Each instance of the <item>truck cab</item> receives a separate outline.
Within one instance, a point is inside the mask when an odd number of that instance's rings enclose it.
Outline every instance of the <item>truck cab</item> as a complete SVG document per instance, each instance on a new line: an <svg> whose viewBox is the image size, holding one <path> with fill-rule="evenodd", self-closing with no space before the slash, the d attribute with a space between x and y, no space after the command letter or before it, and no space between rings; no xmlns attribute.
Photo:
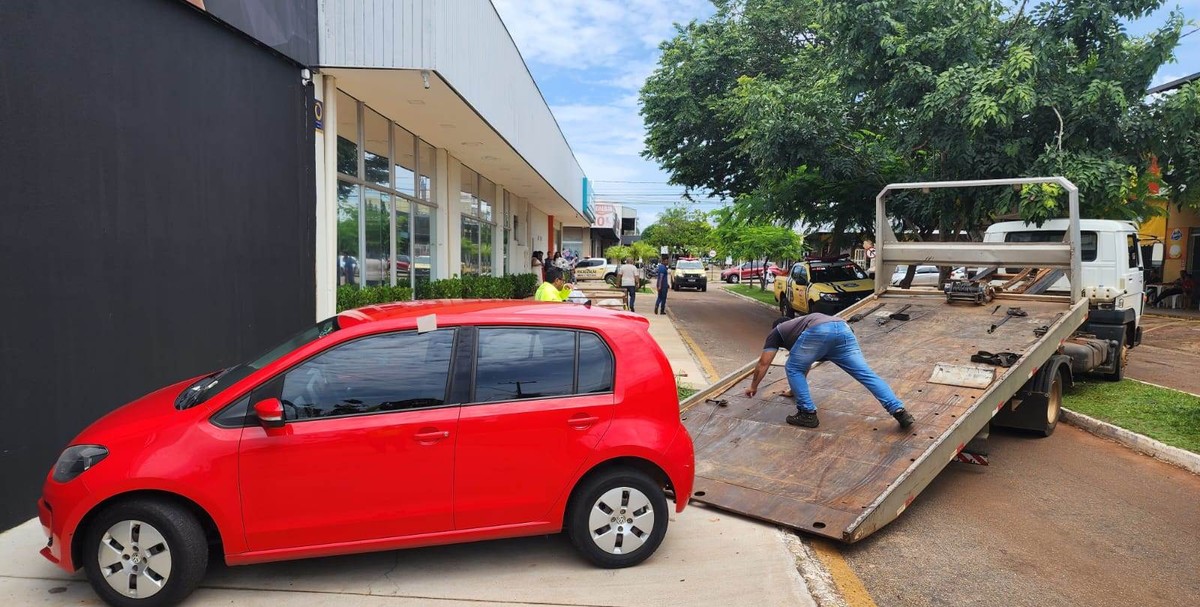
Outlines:
<svg viewBox="0 0 1200 607"><path fill-rule="evenodd" d="M1116 342L1115 349L1119 356L1114 358L1112 368L1105 373L1113 380L1122 377L1128 349L1137 346L1141 340L1141 318L1145 302L1143 264L1136 227L1130 222L1112 220L1082 219L1080 223L1080 251L1082 275L1081 294L1090 301L1087 321L1080 332ZM983 242L1027 243L1061 242L1069 226L1068 219L1055 219L1038 226L1017 221L997 223L987 229ZM1071 285L1064 275L1048 286L1046 294L1071 294Z"/></svg>
<svg viewBox="0 0 1200 607"><path fill-rule="evenodd" d="M795 263L785 277L781 277L774 282L774 296L779 306L781 315L791 318L796 316L817 312L831 315L843 310L873 293L874 285L864 270L847 257L829 257L825 258L811 258Z"/></svg>

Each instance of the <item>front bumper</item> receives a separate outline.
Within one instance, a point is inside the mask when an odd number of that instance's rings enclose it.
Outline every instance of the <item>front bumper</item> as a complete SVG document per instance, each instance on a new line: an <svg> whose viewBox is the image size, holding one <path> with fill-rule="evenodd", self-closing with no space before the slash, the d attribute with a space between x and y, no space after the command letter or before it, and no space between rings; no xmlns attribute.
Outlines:
<svg viewBox="0 0 1200 607"><path fill-rule="evenodd" d="M837 301L832 301L818 300L809 302L810 311L830 315L834 315L841 311L846 309L864 298L871 293L865 293L861 295L844 296Z"/></svg>
<svg viewBox="0 0 1200 607"><path fill-rule="evenodd" d="M702 276L682 276L675 279L674 284L679 287L700 287L705 286L707 282L707 278Z"/></svg>
<svg viewBox="0 0 1200 607"><path fill-rule="evenodd" d="M43 495L38 501L39 520L48 539L47 545L40 550L41 555L68 573L74 573L78 568L78 564L73 562L71 548L76 531L84 513L89 509L89 490L80 478L66 483L58 483L48 478L43 488Z"/></svg>

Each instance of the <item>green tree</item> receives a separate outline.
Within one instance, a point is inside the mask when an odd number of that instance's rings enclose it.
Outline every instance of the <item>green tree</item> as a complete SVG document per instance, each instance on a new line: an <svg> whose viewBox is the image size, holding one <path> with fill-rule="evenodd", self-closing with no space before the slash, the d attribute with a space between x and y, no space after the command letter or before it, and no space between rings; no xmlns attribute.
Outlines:
<svg viewBox="0 0 1200 607"><path fill-rule="evenodd" d="M643 241L639 240L632 243L629 247L631 256L633 260L643 262L655 259L659 256L659 249Z"/></svg>
<svg viewBox="0 0 1200 607"><path fill-rule="evenodd" d="M642 114L647 127L646 156L660 162L676 184L729 197L747 214L773 220L830 224L835 238L851 239L873 233L874 196L888 182L987 178L1063 174L1079 185L1086 216L1133 219L1150 215L1160 179L1177 204L1200 204L1200 84L1194 83L1165 97L1148 98L1144 92L1159 67L1171 59L1183 23L1175 12L1156 30L1142 37L1129 36L1122 23L1148 15L1164 3L1160 0L1060 0L1033 5L986 0L877 0L870 2L833 2L826 0L716 0L717 12L709 20L680 27L675 37L663 44L659 66L641 90ZM1066 196L1055 188L1020 189L907 192L893 196L889 206L898 228L921 239L977 231L1000 214L1017 210L1030 221L1061 215ZM1161 178L1149 170L1154 156L1162 167Z"/></svg>
<svg viewBox="0 0 1200 607"><path fill-rule="evenodd" d="M608 261L614 263L621 263L622 260L629 258L632 254L631 248L623 245L613 245L604 250L604 255Z"/></svg>
<svg viewBox="0 0 1200 607"><path fill-rule="evenodd" d="M655 223L644 229L642 233L642 242L657 248L666 246L672 254L692 255L709 249L712 229L704 212L678 205L669 208L659 215Z"/></svg>
<svg viewBox="0 0 1200 607"><path fill-rule="evenodd" d="M803 237L789 227L772 224L760 219L748 219L739 215L736 208L728 207L712 213L718 225L713 231L712 242L719 253L738 259L762 260L764 265L773 259L781 261L800 258L808 249ZM760 289L765 290L767 282L767 272L763 272L760 279Z"/></svg>

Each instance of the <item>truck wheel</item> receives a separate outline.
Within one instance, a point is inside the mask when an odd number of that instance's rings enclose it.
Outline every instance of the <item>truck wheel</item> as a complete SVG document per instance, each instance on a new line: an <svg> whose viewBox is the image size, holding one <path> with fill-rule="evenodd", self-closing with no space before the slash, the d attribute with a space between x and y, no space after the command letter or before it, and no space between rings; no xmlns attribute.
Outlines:
<svg viewBox="0 0 1200 607"><path fill-rule="evenodd" d="M1118 356L1116 371L1104 375L1105 379L1109 381L1118 382L1123 380L1125 367L1127 366L1129 348L1122 343Z"/></svg>
<svg viewBox="0 0 1200 607"><path fill-rule="evenodd" d="M779 301L779 309L781 316L788 318L794 318L797 314L786 297L781 297Z"/></svg>
<svg viewBox="0 0 1200 607"><path fill-rule="evenodd" d="M705 283L700 287L700 291L702 292L706 292L707 290L707 284Z"/></svg>
<svg viewBox="0 0 1200 607"><path fill-rule="evenodd" d="M669 515L663 489L641 471L625 468L616 468L588 478L574 490L565 521L568 535L579 552L596 566L609 569L633 566L643 561L654 553L661 543L666 533Z"/></svg>
<svg viewBox="0 0 1200 607"><path fill-rule="evenodd" d="M200 524L190 512L165 502L147 499L138 499L115 504L105 509L95 517L84 531L82 557L87 576L96 593L108 604L120 607L154 607L174 605L184 600L196 587L204 576L208 562L208 542Z"/></svg>
<svg viewBox="0 0 1200 607"><path fill-rule="evenodd" d="M1062 374L1056 372L1046 399L1045 412L1046 425L1040 432L1041 436L1045 437L1049 437L1054 431L1061 415L1062 394L1063 390Z"/></svg>
<svg viewBox="0 0 1200 607"><path fill-rule="evenodd" d="M604 275L604 282L614 287L618 286L617 277L616 273L612 273Z"/></svg>

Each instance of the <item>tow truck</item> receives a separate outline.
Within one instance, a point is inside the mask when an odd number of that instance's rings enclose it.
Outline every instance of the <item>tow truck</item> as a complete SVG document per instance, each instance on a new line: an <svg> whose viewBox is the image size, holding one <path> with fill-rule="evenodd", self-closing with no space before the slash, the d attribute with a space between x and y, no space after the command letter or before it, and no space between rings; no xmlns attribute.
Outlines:
<svg viewBox="0 0 1200 607"><path fill-rule="evenodd" d="M871 366L891 385L917 423L903 431L860 384L829 363L817 363L806 377L822 418L818 429L791 427L783 421L795 403L781 394L787 384L782 362L776 359L754 398L744 397L756 360L681 403L681 415L695 442L696 476L693 499L709 505L847 543L859 542L901 515L950 462L987 464L986 440L992 426L1019 428L1040 436L1051 436L1059 420L1063 389L1082 373L1099 373L1116 380L1122 376L1128 349L1137 345L1141 338L1142 264L1134 226L1126 222L1090 220L1080 223L1078 189L1064 177L890 184L876 198L877 263L873 294L838 313L853 329ZM1010 222L992 226L982 242L899 242L885 210L891 192L974 187L1002 187L1056 183L1067 192L1069 217L1039 226ZM894 267L902 263L977 268L972 278L955 281L940 289L898 289L889 284Z"/></svg>

